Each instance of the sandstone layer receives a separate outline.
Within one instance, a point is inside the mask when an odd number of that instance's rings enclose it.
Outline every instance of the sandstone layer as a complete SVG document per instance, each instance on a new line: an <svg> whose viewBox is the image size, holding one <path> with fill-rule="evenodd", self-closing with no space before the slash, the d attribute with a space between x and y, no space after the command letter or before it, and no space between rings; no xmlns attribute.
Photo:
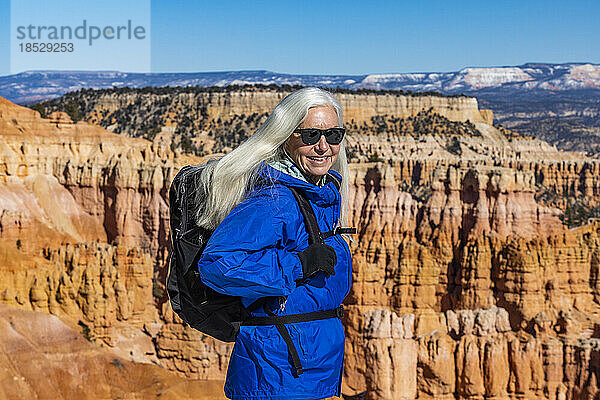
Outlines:
<svg viewBox="0 0 600 400"><path fill-rule="evenodd" d="M183 150L202 155L228 152L251 134L264 122L271 111L291 90L265 87L233 90L227 89L177 88L94 90L71 93L61 98L43 103L41 107L49 113L53 111L69 111L76 117L101 126L110 131L134 137L143 137L158 143L167 143ZM345 120L352 134L358 129L371 124L382 117L395 119L408 119L425 110L431 110L452 121L492 124L493 118L491 111L479 110L476 99L463 96L419 95L421 94L340 92L335 94L345 109Z"/></svg>
<svg viewBox="0 0 600 400"><path fill-rule="evenodd" d="M492 126L493 116L490 110L479 110L476 99L462 96L453 97L416 94L339 92L334 94L345 108L345 125L348 129L346 144L349 158L353 163L368 162L375 158L402 165L407 169L403 179L413 185L428 184L432 171L438 164L453 165L466 162L524 170L531 170L534 174L539 197L565 209L568 197L594 201L600 196L600 161L587 158L582 153L557 151L556 147L543 141L521 136L499 126ZM243 88L236 90L211 91L207 89L181 88L158 88L154 90L134 89L94 90L74 93L44 104L47 111L66 109L66 104L75 104L85 120L125 135L150 139L159 146L172 145L200 155L228 152L258 128L266 119L272 108L290 91L271 88Z"/></svg>
<svg viewBox="0 0 600 400"><path fill-rule="evenodd" d="M35 111L0 100L0 131L2 138L0 149L0 189L2 238L14 241L20 240L24 247L34 249L65 242L98 241L148 248L154 254L166 247L167 239L168 211L166 195L177 161L169 148L159 147L140 139L133 139L110 133L99 127L82 122L74 124L65 113L52 114L49 119L42 119Z"/></svg>
<svg viewBox="0 0 600 400"><path fill-rule="evenodd" d="M178 94L168 96L137 90L126 91L120 90L115 91L105 90L93 91L99 94L92 99L89 95L83 108L86 115L90 116L90 122L100 123L107 115L127 108L152 106L157 97L175 108L183 108L192 112L196 111L199 118L203 113L210 119L230 119L236 116L269 113L291 91L262 89L218 92L197 92L183 88ZM411 116L424 109L434 108L440 114L454 121L482 122L492 125L493 115L489 110L479 110L477 100L472 97L459 96L453 97L432 95L337 93L336 97L345 110L345 120L351 123L369 122L373 116L386 114L401 117Z"/></svg>

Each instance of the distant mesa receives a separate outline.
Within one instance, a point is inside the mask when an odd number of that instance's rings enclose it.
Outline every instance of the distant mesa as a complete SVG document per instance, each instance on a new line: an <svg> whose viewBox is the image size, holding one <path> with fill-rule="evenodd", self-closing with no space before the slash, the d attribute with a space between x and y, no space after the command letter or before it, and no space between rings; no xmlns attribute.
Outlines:
<svg viewBox="0 0 600 400"><path fill-rule="evenodd" d="M468 67L456 72L398 73L354 75L300 75L261 71L240 71L177 73L128 73L116 71L30 71L0 77L0 95L20 104L36 102L60 96L65 93L84 88L143 87L212 86L245 85L243 84L317 86L334 88L359 89L363 88L388 90L435 91L448 94L477 92L483 90L505 90L514 91L600 89L600 64L578 63L556 64L529 63L519 66L485 67Z"/></svg>

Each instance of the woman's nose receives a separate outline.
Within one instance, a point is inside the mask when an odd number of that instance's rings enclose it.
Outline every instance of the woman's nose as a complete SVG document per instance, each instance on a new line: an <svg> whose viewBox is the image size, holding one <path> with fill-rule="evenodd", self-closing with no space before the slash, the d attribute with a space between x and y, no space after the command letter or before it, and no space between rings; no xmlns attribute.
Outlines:
<svg viewBox="0 0 600 400"><path fill-rule="evenodd" d="M316 145L316 149L321 151L324 152L328 149L329 144L327 143L325 135L321 135Z"/></svg>

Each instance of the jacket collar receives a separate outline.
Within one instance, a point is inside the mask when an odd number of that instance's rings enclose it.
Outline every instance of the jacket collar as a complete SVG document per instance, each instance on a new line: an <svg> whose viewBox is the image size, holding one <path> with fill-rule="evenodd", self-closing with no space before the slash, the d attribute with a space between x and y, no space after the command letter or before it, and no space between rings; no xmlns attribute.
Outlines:
<svg viewBox="0 0 600 400"><path fill-rule="evenodd" d="M302 171L284 149L283 152L283 156L281 159L267 162L270 166L286 174L301 180L308 182L310 182L309 177L305 174ZM317 186L322 187L325 183L325 176L322 176L316 184Z"/></svg>
<svg viewBox="0 0 600 400"><path fill-rule="evenodd" d="M286 186L298 188L308 200L320 206L329 206L340 202L340 194L330 174L336 176L341 182L341 175L335 171L331 170L325 178L325 184L320 187L312 183L296 178L270 166L267 162L263 162L259 170L259 174L266 179L271 181L280 183Z"/></svg>

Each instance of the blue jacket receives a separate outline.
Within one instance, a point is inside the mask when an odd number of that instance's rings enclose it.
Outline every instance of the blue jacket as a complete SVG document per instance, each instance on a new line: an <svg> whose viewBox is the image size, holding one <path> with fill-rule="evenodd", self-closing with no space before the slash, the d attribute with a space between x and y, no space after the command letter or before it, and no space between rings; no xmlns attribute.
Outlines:
<svg viewBox="0 0 600 400"><path fill-rule="evenodd" d="M321 232L332 231L340 215L341 197L333 182L320 187L285 174L263 163L260 173L276 178L276 186L257 188L226 217L213 233L199 261L199 273L204 283L218 292L242 297L243 304L247 306L259 298L269 297L268 305L278 316L337 308L349 292L351 281L351 256L347 243L339 234L325 239L325 243L333 247L337 256L336 274L327 277L320 272L298 287L295 281L302 278L302 266L296 253L308 247L308 236L299 207L288 186L299 188L305 195L314 209ZM287 347L275 326L242 326L231 354L224 390L227 397L235 399L317 399L340 395L343 364L345 334L340 318L285 324L300 357L304 373L295 378ZM264 316L264 311L256 310L251 315Z"/></svg>

